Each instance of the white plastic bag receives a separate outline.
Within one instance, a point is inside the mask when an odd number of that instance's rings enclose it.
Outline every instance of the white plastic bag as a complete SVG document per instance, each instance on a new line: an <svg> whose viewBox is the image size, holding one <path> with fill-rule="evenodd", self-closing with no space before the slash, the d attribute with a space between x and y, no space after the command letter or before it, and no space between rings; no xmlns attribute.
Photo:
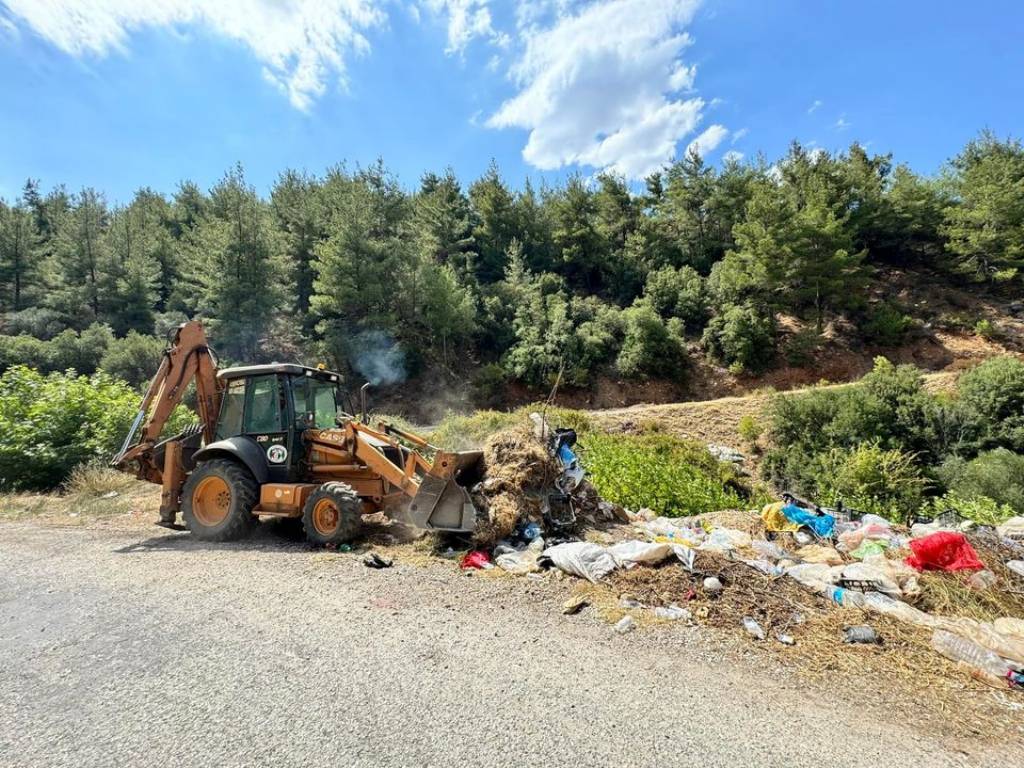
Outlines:
<svg viewBox="0 0 1024 768"><path fill-rule="evenodd" d="M588 579L592 582L596 582L603 578L616 569L617 564L613 556L604 547L588 542L568 542L550 547L544 551L544 556L548 557L556 567L566 573Z"/></svg>
<svg viewBox="0 0 1024 768"><path fill-rule="evenodd" d="M607 549L618 565L628 568L640 563L650 564L659 562L672 555L672 545L665 543L650 543L634 540L617 543Z"/></svg>
<svg viewBox="0 0 1024 768"><path fill-rule="evenodd" d="M742 531L726 528L715 528L698 547L699 550L712 551L727 553L737 549L750 548L752 541L750 535Z"/></svg>

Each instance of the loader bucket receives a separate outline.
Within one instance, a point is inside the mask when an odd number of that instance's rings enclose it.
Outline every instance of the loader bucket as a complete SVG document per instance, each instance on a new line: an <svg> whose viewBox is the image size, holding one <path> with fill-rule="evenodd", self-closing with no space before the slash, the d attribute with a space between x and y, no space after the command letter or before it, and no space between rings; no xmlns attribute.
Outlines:
<svg viewBox="0 0 1024 768"><path fill-rule="evenodd" d="M408 513L412 523L421 528L457 532L472 532L476 529L477 512L468 491L484 477L483 455L481 451L466 451L457 453L437 452L430 472L424 475L417 492L408 503Z"/></svg>

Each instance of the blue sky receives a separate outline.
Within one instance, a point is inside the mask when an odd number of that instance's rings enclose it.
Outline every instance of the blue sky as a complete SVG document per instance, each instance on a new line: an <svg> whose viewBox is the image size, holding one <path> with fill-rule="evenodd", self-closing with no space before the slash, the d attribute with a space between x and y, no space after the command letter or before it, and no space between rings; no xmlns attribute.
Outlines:
<svg viewBox="0 0 1024 768"><path fill-rule="evenodd" d="M475 0L0 0L0 196L11 198L29 176L74 189L91 184L121 202L142 185L170 193L183 178L208 188L237 160L263 194L286 166L319 173L334 163L367 164L380 156L408 187L424 172L451 166L468 183L494 158L511 184L609 168L636 179L696 142L708 159L717 162L728 152L778 157L793 138L834 151L856 139L930 174L982 128L1019 136L1024 122L1024 4L1013 2L817 2L789 0L533 0L515 3Z"/></svg>

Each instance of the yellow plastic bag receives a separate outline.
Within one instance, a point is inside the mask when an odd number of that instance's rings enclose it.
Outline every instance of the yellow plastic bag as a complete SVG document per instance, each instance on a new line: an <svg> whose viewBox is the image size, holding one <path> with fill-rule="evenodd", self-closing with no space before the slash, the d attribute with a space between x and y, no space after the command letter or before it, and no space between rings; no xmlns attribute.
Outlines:
<svg viewBox="0 0 1024 768"><path fill-rule="evenodd" d="M762 520L765 522L766 529L770 531L781 531L794 532L799 530L799 526L788 519L782 512L785 502L779 502L765 505L761 513Z"/></svg>

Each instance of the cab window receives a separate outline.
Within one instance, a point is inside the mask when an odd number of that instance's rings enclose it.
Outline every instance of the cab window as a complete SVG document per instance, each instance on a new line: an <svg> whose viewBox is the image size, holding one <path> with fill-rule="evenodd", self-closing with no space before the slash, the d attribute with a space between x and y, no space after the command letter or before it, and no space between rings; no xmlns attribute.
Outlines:
<svg viewBox="0 0 1024 768"><path fill-rule="evenodd" d="M246 433L266 433L282 431L280 393L276 375L254 377L249 380L248 399L246 413Z"/></svg>
<svg viewBox="0 0 1024 768"><path fill-rule="evenodd" d="M220 416L216 433L216 439L223 439L238 435L242 432L242 422L245 393L245 379L237 379L229 382L223 397L220 412Z"/></svg>
<svg viewBox="0 0 1024 768"><path fill-rule="evenodd" d="M292 386L294 405L294 411L297 417L301 417L306 426L324 429L335 427L337 410L334 384L311 376L293 378Z"/></svg>

